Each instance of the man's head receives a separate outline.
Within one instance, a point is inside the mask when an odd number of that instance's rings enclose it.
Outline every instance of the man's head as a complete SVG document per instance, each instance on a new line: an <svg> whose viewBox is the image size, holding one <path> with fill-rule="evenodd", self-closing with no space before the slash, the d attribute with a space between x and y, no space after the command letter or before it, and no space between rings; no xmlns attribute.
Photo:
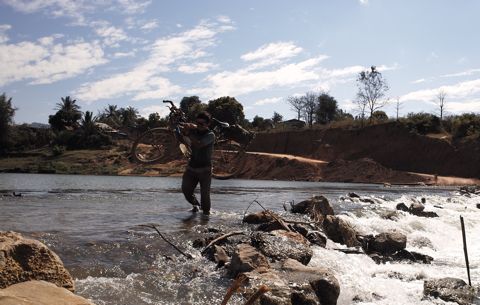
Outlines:
<svg viewBox="0 0 480 305"><path fill-rule="evenodd" d="M209 127L211 120L211 116L208 112L204 111L198 113L196 117L195 122L198 127L198 129L203 130L209 129L207 128Z"/></svg>

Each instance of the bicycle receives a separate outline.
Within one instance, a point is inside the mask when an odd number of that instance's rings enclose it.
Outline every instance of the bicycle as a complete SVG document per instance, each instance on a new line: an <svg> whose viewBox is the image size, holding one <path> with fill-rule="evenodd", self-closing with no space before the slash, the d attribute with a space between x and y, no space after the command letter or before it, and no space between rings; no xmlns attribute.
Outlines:
<svg viewBox="0 0 480 305"><path fill-rule="evenodd" d="M163 101L163 103L169 103L168 127L159 127L150 129L140 135L135 141L132 146L131 153L132 158L139 163L146 164L172 160L178 157L178 147L185 158L189 158L191 151L188 138L182 132L182 124L187 123L185 113L174 105L172 101ZM228 179L237 176L242 168L247 147L254 137L253 133L248 131L236 124L231 124L212 118L212 130L215 135L215 141L212 156L212 176L217 179Z"/></svg>

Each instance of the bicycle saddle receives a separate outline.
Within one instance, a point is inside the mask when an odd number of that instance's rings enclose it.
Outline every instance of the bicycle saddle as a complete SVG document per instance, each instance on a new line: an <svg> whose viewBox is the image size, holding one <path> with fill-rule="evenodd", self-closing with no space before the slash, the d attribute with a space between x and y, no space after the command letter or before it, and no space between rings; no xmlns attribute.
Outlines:
<svg viewBox="0 0 480 305"><path fill-rule="evenodd" d="M230 124L226 122L219 121L218 119L214 118L213 119L216 123L222 127L226 128L230 127Z"/></svg>

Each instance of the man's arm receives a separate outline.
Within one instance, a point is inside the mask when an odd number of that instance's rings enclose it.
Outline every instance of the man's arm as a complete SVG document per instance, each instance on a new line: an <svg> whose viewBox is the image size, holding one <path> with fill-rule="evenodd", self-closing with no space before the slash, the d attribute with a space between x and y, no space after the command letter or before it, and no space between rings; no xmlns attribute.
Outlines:
<svg viewBox="0 0 480 305"><path fill-rule="evenodd" d="M215 137L213 133L211 132L209 132L206 134L199 140L194 137L190 137L191 141L191 145L198 148L206 146L211 144L215 141Z"/></svg>

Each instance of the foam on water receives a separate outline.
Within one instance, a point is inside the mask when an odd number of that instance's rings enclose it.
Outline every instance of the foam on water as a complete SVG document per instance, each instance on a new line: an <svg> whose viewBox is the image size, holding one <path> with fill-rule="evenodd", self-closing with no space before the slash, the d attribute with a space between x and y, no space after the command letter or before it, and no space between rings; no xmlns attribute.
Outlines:
<svg viewBox="0 0 480 305"><path fill-rule="evenodd" d="M366 255L344 253L316 247L315 254L310 265L315 266L324 266L332 269L340 282L341 293L337 304L350 304L354 302L358 304L394 304L408 305L419 304L451 304L440 300L423 299L423 283L425 279L448 277L454 277L464 279L467 283L467 274L465 266L462 237L459 216L463 215L465 223L469 256L471 279L474 286L480 283L480 225L479 210L475 207L480 201L480 197L471 198L455 195L451 197L429 196L420 196L416 198L409 196L404 196L392 201L387 201L376 197L374 205L365 204L361 212L350 212L342 216L349 220L362 233L376 234L389 231L396 231L407 235L407 250L415 251L432 256L435 260L429 265L424 264L390 263L378 265ZM381 218L382 213L388 210L395 210L396 205L402 201L408 206L414 201L420 201L420 197L426 198L426 211L434 211L441 217L435 218L424 218L400 212L397 221ZM327 248L337 248L342 246L329 241Z"/></svg>

